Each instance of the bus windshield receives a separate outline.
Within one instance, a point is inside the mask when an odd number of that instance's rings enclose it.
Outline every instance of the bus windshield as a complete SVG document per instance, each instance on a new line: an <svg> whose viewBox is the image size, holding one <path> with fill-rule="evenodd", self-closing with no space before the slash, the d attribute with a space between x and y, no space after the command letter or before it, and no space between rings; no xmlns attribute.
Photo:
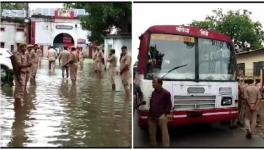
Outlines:
<svg viewBox="0 0 264 150"><path fill-rule="evenodd" d="M234 63L234 58L232 57L231 48L229 44L225 42L215 40L198 38L197 41L194 37L188 36L174 35L166 34L151 34L151 35L148 53L147 72L145 78L147 79L151 79L155 76L165 79L172 80L195 80L195 60L199 59L199 67L198 72L199 80L235 80ZM198 58L195 57L195 52L197 48L198 52ZM198 42L198 46L195 46L196 44Z"/></svg>

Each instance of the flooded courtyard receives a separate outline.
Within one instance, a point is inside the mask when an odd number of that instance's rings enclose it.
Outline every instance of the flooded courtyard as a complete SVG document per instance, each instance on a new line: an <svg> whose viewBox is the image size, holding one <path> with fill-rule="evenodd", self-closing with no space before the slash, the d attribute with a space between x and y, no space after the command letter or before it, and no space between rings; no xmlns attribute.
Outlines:
<svg viewBox="0 0 264 150"><path fill-rule="evenodd" d="M36 81L38 86L32 86L28 85L26 97L24 101L15 101L13 97L14 87L10 87L6 86L2 87L0 92L1 100L0 123L1 147L131 147L131 99L126 98L124 90L120 80L120 76L116 75L116 80L117 84L116 91L112 92L110 78L108 72L105 70L103 79L101 79L94 73L93 68L92 61L86 58L83 71L78 70L77 82L76 86L72 85L70 79L63 79L61 76L61 70L58 65L53 75L48 72L48 61L44 59L41 67L38 71Z"/></svg>

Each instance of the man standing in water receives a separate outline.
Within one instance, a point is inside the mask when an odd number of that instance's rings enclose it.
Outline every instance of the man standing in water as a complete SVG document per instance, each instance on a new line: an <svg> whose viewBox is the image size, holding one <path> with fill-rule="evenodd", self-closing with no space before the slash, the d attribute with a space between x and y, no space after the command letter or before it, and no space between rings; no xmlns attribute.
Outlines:
<svg viewBox="0 0 264 150"><path fill-rule="evenodd" d="M59 64L61 65L62 73L62 78L63 78L65 77L64 74L65 76L65 72L66 70L66 78L68 78L68 65L66 63L68 62L70 54L67 49L67 47L64 47L63 51L60 53L58 59L59 57Z"/></svg>
<svg viewBox="0 0 264 150"><path fill-rule="evenodd" d="M115 81L116 67L117 63L117 59L115 55L115 49L110 49L110 54L108 59L107 60L109 63L109 72L111 77L112 89L113 90L117 89L116 88Z"/></svg>
<svg viewBox="0 0 264 150"><path fill-rule="evenodd" d="M130 78L131 74L130 70L131 62L131 55L130 57L127 53L127 48L128 47L124 46L121 48L122 52L120 58L120 74L123 85L126 93L127 97L130 97L131 93L130 95Z"/></svg>
<svg viewBox="0 0 264 150"><path fill-rule="evenodd" d="M49 71L52 71L54 74L55 70L55 63L57 54L53 47L51 46L48 51L48 57L47 55L49 62Z"/></svg>
<svg viewBox="0 0 264 150"><path fill-rule="evenodd" d="M28 71L28 67L30 67L30 64L28 64L27 55L26 56L25 52L27 48L27 45L25 44L21 44L19 47L18 51L14 53L13 60L14 63L11 64L14 64L13 68L17 68L15 74L15 88L14 95L15 101L17 101L23 99L24 97L26 85L26 75Z"/></svg>
<svg viewBox="0 0 264 150"><path fill-rule="evenodd" d="M36 79L35 81L36 77L36 74L37 72L39 59L37 53L37 48L35 45L34 48L31 49L30 53L29 53L32 64L30 70L30 84L32 85L36 85Z"/></svg>
<svg viewBox="0 0 264 150"><path fill-rule="evenodd" d="M96 69L99 76L101 79L103 76L103 65L104 55L101 47L97 52L95 57L97 58L95 59L96 65Z"/></svg>
<svg viewBox="0 0 264 150"><path fill-rule="evenodd" d="M78 62L78 55L76 51L76 48L74 47L72 47L69 57L69 59L67 63L65 65L69 64L70 76L70 77L72 81L72 85L75 85L76 83L77 76Z"/></svg>
<svg viewBox="0 0 264 150"><path fill-rule="evenodd" d="M36 43L35 45L36 50L37 48L36 52L38 56L38 67L41 67L42 51L38 45Z"/></svg>

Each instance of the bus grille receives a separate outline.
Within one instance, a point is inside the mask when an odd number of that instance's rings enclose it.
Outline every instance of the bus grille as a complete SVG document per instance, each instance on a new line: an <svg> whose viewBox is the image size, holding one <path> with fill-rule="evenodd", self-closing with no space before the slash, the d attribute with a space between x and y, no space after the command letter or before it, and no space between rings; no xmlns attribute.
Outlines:
<svg viewBox="0 0 264 150"><path fill-rule="evenodd" d="M199 96L176 96L178 95L174 96L174 110L185 110L202 109L206 109L215 108L215 101L216 97L215 95Z"/></svg>

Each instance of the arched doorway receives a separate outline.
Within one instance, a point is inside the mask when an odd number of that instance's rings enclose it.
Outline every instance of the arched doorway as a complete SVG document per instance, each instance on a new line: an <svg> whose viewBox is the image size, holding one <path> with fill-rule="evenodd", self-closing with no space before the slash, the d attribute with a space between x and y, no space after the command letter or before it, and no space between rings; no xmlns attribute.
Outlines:
<svg viewBox="0 0 264 150"><path fill-rule="evenodd" d="M74 42L73 37L69 34L65 33L61 33L59 34L54 38L53 43L54 48L59 48L57 49L62 50L64 46L69 47L74 46Z"/></svg>

